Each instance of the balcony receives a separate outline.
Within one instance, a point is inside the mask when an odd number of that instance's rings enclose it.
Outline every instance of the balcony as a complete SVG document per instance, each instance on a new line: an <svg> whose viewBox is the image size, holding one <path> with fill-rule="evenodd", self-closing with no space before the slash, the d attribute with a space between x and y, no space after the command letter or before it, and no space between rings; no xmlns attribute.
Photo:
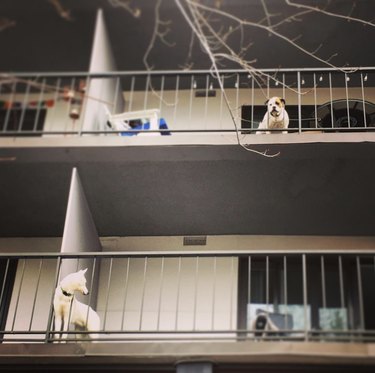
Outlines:
<svg viewBox="0 0 375 373"><path fill-rule="evenodd" d="M73 361L85 351L90 361L97 356L107 356L125 363L148 357L148 364L164 362L175 363L187 356L199 356L200 361L234 362L233 356L239 354L241 361L262 361L278 351L286 354L288 362L311 361L324 344L327 361L355 362L358 357L374 359L370 351L355 349L355 353L344 347L359 343L372 343L375 337L373 284L374 256L372 251L338 252L219 252L111 252L76 254L51 253L17 254L1 254L1 276L3 285L1 291L1 336L0 355L5 357L18 342L18 359L31 351L38 360L54 352L54 359ZM87 331L69 329L66 339L61 340L62 331L54 329L52 304L55 289L66 274L88 267L86 275L90 294L85 296L75 293L79 300L91 306L98 312L101 321L96 340L87 340ZM260 315L267 318L267 325L258 322ZM297 359L292 351L301 355Z"/></svg>
<svg viewBox="0 0 375 373"><path fill-rule="evenodd" d="M88 137L100 144L112 143L125 145L144 144L253 144L330 141L372 141L375 122L375 75L373 67L340 71L329 69L294 69L264 70L255 75L249 75L246 71L228 70L221 71L218 78L209 71L164 71L108 73L50 73L2 75L0 83L0 134L5 145L14 137L32 137L36 144L56 144L56 137L64 144ZM253 136L265 112L264 100L273 96L284 97L290 119L290 123L287 136ZM108 122L108 114L125 113L127 126L119 127ZM157 114L156 125L149 126L147 114L150 110ZM280 135L281 129L272 129L271 134Z"/></svg>

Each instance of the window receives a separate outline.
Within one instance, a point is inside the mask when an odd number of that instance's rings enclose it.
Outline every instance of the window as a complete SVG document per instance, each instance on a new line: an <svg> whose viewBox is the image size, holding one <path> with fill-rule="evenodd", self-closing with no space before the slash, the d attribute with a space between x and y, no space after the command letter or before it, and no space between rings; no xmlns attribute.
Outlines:
<svg viewBox="0 0 375 373"><path fill-rule="evenodd" d="M254 256L241 258L239 262L239 273L238 328L242 330L247 329L252 329L253 321L259 313L269 314L271 319L279 329L288 329L288 335L295 336L308 332L311 338L330 336L343 337L347 331L375 330L374 314L375 310L375 299L372 288L375 276L375 263L372 257L360 256L327 255Z"/></svg>
<svg viewBox="0 0 375 373"><path fill-rule="evenodd" d="M46 112L47 112L45 108L26 108L14 108L8 109L4 108L0 110L0 131L5 132L15 131L18 132L28 132L22 135L33 136L41 136L40 130L41 132L43 130L46 116ZM14 135L13 133L8 135Z"/></svg>

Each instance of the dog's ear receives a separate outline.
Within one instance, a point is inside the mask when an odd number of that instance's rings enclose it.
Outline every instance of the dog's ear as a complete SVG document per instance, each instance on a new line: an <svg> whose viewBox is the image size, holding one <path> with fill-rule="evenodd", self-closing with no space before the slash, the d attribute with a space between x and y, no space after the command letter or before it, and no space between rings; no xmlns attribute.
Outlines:
<svg viewBox="0 0 375 373"><path fill-rule="evenodd" d="M85 274L87 272L88 268L85 269L80 271L81 273Z"/></svg>
<svg viewBox="0 0 375 373"><path fill-rule="evenodd" d="M286 103L285 99L281 98L280 100L283 104L285 107Z"/></svg>
<svg viewBox="0 0 375 373"><path fill-rule="evenodd" d="M267 105L269 101L269 99L267 99L264 104L265 105Z"/></svg>

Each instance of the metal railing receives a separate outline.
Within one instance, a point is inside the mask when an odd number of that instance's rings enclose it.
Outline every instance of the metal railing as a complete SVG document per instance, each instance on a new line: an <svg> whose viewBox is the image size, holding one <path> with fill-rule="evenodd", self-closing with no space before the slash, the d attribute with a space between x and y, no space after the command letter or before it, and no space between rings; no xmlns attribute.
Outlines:
<svg viewBox="0 0 375 373"><path fill-rule="evenodd" d="M176 135L182 133L233 133L254 134L266 110L264 103L267 98L277 96L285 98L290 120L288 132L332 132L373 131L375 127L375 68L359 68L342 71L331 69L284 69L259 71L256 76L240 70L222 70L219 79L206 70L186 71L118 72L88 74L84 73L24 73L0 75L0 136L34 136L63 135L80 136L153 134ZM119 129L109 126L105 108L112 114L120 112L140 112L151 109L159 111L164 125L150 131L141 120L133 120L130 126ZM271 129L270 132L280 132L282 129Z"/></svg>
<svg viewBox="0 0 375 373"><path fill-rule="evenodd" d="M44 343L61 341L62 334L70 342L86 341L89 334L95 333L93 341L116 341L127 342L144 340L148 341L181 340L230 340L235 341L250 340L337 341L366 342L375 340L374 304L375 252L279 253L212 252L208 253L194 252L134 252L130 253L113 253L0 255L0 297L1 323L0 336L2 342L33 342ZM69 329L69 331L55 330L53 302L55 289L61 287L60 282L65 275L88 267L86 275L90 295L83 297L76 292L75 297L93 308L100 316L100 329L90 331Z"/></svg>

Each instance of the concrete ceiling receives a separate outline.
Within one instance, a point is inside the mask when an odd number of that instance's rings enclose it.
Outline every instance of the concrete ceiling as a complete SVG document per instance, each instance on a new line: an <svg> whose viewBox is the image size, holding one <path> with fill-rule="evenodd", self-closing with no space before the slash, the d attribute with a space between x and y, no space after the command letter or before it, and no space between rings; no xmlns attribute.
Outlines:
<svg viewBox="0 0 375 373"><path fill-rule="evenodd" d="M139 8L141 12L139 17L134 17L124 8L111 6L121 0L1 0L0 5L0 44L2 48L2 55L0 61L0 71L84 71L88 69L97 8L103 8L117 64L119 70L144 70L143 58L152 36L156 0L144 0L122 1L135 9ZM375 66L375 52L370 43L375 37L375 27L366 26L362 24L320 14L311 13L300 16L295 21L286 23L275 30L295 40L311 52L319 49L318 55L324 59L337 54L331 61L334 65ZM291 46L286 41L257 28L248 28L244 34L245 44L253 43L246 56L250 60L255 59L254 66L261 68L298 67L315 67L322 64ZM169 47L157 39L149 57L149 62L156 69L180 69L188 60L191 32L173 0L163 0L160 11L162 21L169 21L170 32L165 38L175 46ZM375 7L374 0L360 0L318 1L298 0L298 2L326 7L328 11L368 20L373 18ZM207 0L205 4L219 4L221 9L241 17L266 23L262 2L255 0ZM302 10L289 7L282 0L266 0L265 4L272 15L271 20L274 24L286 19L289 15ZM207 68L211 65L196 41L192 56L194 63L193 68ZM235 34L229 44L238 50L240 34ZM69 17L61 17L57 10L56 3L69 13ZM219 26L228 26L224 20L219 20Z"/></svg>
<svg viewBox="0 0 375 373"><path fill-rule="evenodd" d="M246 151L237 146L157 146L65 148L18 148L0 149L0 212L0 237L58 237L62 235L72 167L77 167L92 214L100 236L208 235L241 234L297 235L375 235L375 179L374 175L375 143L304 144L266 145L270 151L281 151L281 156L270 160Z"/></svg>

